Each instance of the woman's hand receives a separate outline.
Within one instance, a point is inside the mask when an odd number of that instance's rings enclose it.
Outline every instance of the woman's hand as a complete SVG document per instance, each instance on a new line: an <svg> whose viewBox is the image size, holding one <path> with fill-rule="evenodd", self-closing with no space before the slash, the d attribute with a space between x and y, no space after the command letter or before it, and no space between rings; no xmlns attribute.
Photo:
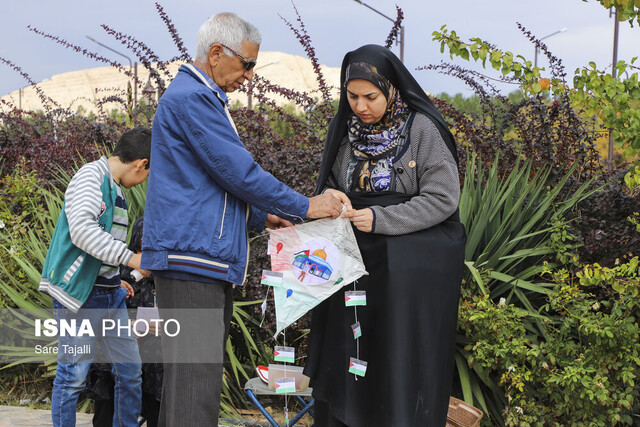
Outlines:
<svg viewBox="0 0 640 427"><path fill-rule="evenodd" d="M344 205L346 205L347 209L347 210L351 210L352 206L350 200L346 194L338 190L330 188L328 188L322 193L328 193L333 195Z"/></svg>
<svg viewBox="0 0 640 427"><path fill-rule="evenodd" d="M354 225L357 229L363 232L371 232L373 224L373 212L370 208L366 208L357 210L353 209L346 212L341 217L345 218L349 218Z"/></svg>

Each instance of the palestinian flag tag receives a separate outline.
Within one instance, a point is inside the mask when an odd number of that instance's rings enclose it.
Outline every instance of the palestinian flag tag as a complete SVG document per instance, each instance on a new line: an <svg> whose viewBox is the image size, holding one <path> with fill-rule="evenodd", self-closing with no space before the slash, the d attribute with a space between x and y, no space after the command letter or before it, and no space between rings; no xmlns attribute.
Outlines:
<svg viewBox="0 0 640 427"><path fill-rule="evenodd" d="M275 380L275 386L276 394L295 393L296 390L295 385L295 377L287 377L285 378L280 378Z"/></svg>
<svg viewBox="0 0 640 427"><path fill-rule="evenodd" d="M277 346L274 349L274 360L279 362L283 362L294 363L295 359L295 350L293 347Z"/></svg>
<svg viewBox="0 0 640 427"><path fill-rule="evenodd" d="M366 372L367 366L367 362L363 361L357 359L352 357L350 360L349 369L349 373L351 373L359 376L364 377Z"/></svg>
<svg viewBox="0 0 640 427"><path fill-rule="evenodd" d="M277 286L282 284L283 280L283 273L279 272L276 272L268 270L262 270L261 284L271 286Z"/></svg>
<svg viewBox="0 0 640 427"><path fill-rule="evenodd" d="M345 291L345 306L366 306L366 291Z"/></svg>
<svg viewBox="0 0 640 427"><path fill-rule="evenodd" d="M351 326L353 331L354 339L357 339L362 336L361 327L359 322L357 322Z"/></svg>

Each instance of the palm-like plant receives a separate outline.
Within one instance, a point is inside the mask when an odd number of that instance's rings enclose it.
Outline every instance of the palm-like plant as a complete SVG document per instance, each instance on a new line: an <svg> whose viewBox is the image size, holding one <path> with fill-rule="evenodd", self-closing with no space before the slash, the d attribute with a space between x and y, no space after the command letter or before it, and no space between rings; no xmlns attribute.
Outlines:
<svg viewBox="0 0 640 427"><path fill-rule="evenodd" d="M494 298L508 294L509 299L514 294L521 298L521 291L547 294L551 286L544 284L533 284L529 280L541 273L544 267L537 264L541 258L554 253L549 239L553 229L552 224L555 220L563 221L564 216L581 201L599 189L592 188L592 179L578 185L572 177L577 167L577 163L559 180L554 181L550 179L552 168L548 167L533 173L531 162L527 160L517 163L507 176L499 177L497 157L487 172L473 156L468 162L460 200L460 218L466 229L468 238L465 247L465 258L468 269L465 273L465 283L476 283L481 292ZM528 307L528 299L521 299L522 304ZM570 180L575 188L566 188ZM484 278L480 271L484 271L488 277Z"/></svg>
<svg viewBox="0 0 640 427"><path fill-rule="evenodd" d="M465 295L481 294L492 299L504 298L506 303L514 303L525 317L528 330L539 340L545 340L545 316L540 314L540 309L546 302L546 296L553 292L554 285L537 279L544 269L551 267L540 262L543 258L555 253L550 240L554 222L562 222L572 208L599 189L592 187L591 179L579 185L572 177L577 167L577 163L559 180L551 180L552 168L548 167L534 172L529 160L518 162L508 175L501 177L498 172L498 157L487 171L475 156L468 159L460 202L460 217L466 228L468 238L465 248L465 262L467 269L464 275ZM478 366L469 367L469 352L464 348L471 343L463 334L459 334L456 361L457 372L464 399L499 417L506 398L497 392L497 384Z"/></svg>

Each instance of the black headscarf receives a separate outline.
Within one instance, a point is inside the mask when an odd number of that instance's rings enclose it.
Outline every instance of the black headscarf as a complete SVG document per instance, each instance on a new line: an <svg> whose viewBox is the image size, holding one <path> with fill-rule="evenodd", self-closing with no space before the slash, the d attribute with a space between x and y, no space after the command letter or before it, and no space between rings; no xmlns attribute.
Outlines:
<svg viewBox="0 0 640 427"><path fill-rule="evenodd" d="M347 67L352 63L365 62L375 66L380 74L387 78L390 82L400 93L403 100L410 108L429 117L439 131L443 139L457 163L458 161L457 150L454 138L442 116L421 87L400 60L387 48L377 45L366 45L347 53L344 58L341 69L340 85L341 89L339 105L337 113L330 123L317 184L316 192L321 191L329 176L341 143L347 132L347 122L352 112L347 97L345 87L345 76Z"/></svg>

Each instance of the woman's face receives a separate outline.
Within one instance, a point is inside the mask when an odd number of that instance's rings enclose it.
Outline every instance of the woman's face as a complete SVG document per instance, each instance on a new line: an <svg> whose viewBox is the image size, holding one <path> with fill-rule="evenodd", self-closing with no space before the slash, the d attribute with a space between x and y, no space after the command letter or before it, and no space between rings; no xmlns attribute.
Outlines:
<svg viewBox="0 0 640 427"><path fill-rule="evenodd" d="M372 83L366 80L360 79L355 79L348 82L346 87L348 100L352 110L364 123L369 124L376 123L381 120L385 113L387 108L387 99L380 89Z"/></svg>

